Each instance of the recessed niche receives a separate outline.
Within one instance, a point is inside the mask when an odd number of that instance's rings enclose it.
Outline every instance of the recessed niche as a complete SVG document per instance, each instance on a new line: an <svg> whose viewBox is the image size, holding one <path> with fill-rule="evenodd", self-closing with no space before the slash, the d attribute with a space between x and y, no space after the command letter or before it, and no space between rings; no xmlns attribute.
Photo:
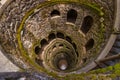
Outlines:
<svg viewBox="0 0 120 80"><path fill-rule="evenodd" d="M77 11L73 9L72 9L68 11L67 16L67 22L75 23L76 21L77 15Z"/></svg>
<svg viewBox="0 0 120 80"><path fill-rule="evenodd" d="M86 63L87 62L87 58L83 58L83 63Z"/></svg>
<svg viewBox="0 0 120 80"><path fill-rule="evenodd" d="M59 46L63 47L65 45L61 44Z"/></svg>
<svg viewBox="0 0 120 80"><path fill-rule="evenodd" d="M64 34L60 32L57 32L57 37L60 38L64 39Z"/></svg>
<svg viewBox="0 0 120 80"><path fill-rule="evenodd" d="M93 48L94 44L94 40L92 39L90 39L86 44L85 46L87 51Z"/></svg>
<svg viewBox="0 0 120 80"><path fill-rule="evenodd" d="M51 33L48 37L50 41L56 38L55 34L53 33Z"/></svg>
<svg viewBox="0 0 120 80"><path fill-rule="evenodd" d="M77 44L73 43L72 44L75 50L77 49L76 45Z"/></svg>
<svg viewBox="0 0 120 80"><path fill-rule="evenodd" d="M77 50L76 51L76 56L79 57L79 54ZM73 54L74 54L74 53L73 52Z"/></svg>
<svg viewBox="0 0 120 80"><path fill-rule="evenodd" d="M36 46L35 49L35 53L38 54L39 54L40 50L39 46Z"/></svg>
<svg viewBox="0 0 120 80"><path fill-rule="evenodd" d="M68 36L66 36L66 40L71 43L72 43L72 41L70 37Z"/></svg>
<svg viewBox="0 0 120 80"><path fill-rule="evenodd" d="M83 21L81 29L84 34L85 34L89 31L93 24L93 18L90 16L86 16Z"/></svg>
<svg viewBox="0 0 120 80"><path fill-rule="evenodd" d="M60 16L60 12L57 10L53 10L51 13L51 17L58 16Z"/></svg>
<svg viewBox="0 0 120 80"><path fill-rule="evenodd" d="M44 46L48 44L47 40L46 39L42 39L44 40L41 40L40 44L42 45L40 46Z"/></svg>

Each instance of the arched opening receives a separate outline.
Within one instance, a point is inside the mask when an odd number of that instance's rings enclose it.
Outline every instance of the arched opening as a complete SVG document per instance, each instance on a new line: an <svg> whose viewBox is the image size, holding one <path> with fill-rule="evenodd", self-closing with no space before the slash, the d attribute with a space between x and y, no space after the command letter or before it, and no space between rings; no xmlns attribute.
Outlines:
<svg viewBox="0 0 120 80"><path fill-rule="evenodd" d="M62 52L64 53L60 53L55 56L53 62L54 67L55 66L57 70L61 71L65 71L70 69L71 67L72 60L71 62L71 60L73 56L69 56L71 55L67 53Z"/></svg>
<svg viewBox="0 0 120 80"><path fill-rule="evenodd" d="M68 11L67 16L67 22L75 23L76 21L77 15L77 11L73 9L72 9Z"/></svg>
<svg viewBox="0 0 120 80"><path fill-rule="evenodd" d="M93 24L93 18L90 16L86 16L83 21L81 29L84 34L85 34L89 31Z"/></svg>
<svg viewBox="0 0 120 80"><path fill-rule="evenodd" d="M77 49L76 45L77 44L73 43L72 44L75 50Z"/></svg>
<svg viewBox="0 0 120 80"><path fill-rule="evenodd" d="M60 12L57 10L53 10L51 13L51 17L58 16L60 16Z"/></svg>
<svg viewBox="0 0 120 80"><path fill-rule="evenodd" d="M72 41L70 37L68 36L66 36L66 40L71 43L72 43Z"/></svg>
<svg viewBox="0 0 120 80"><path fill-rule="evenodd" d="M60 59L58 62L58 68L63 71L67 69L68 65L68 63L66 59Z"/></svg>
<svg viewBox="0 0 120 80"><path fill-rule="evenodd" d="M93 49L94 44L94 40L92 39L90 39L85 46L87 51L91 49L92 47Z"/></svg>
<svg viewBox="0 0 120 80"><path fill-rule="evenodd" d="M83 61L85 64L87 62L87 58L83 58L82 62Z"/></svg>
<svg viewBox="0 0 120 80"><path fill-rule="evenodd" d="M41 40L40 44L42 45L40 46L44 46L48 44L47 40L46 39L42 39L44 40Z"/></svg>
<svg viewBox="0 0 120 80"><path fill-rule="evenodd" d="M60 38L64 39L64 34L60 33L62 32L57 32L57 37Z"/></svg>
<svg viewBox="0 0 120 80"><path fill-rule="evenodd" d="M50 41L56 38L55 34L53 33L52 33L48 36L49 40Z"/></svg>
<svg viewBox="0 0 120 80"><path fill-rule="evenodd" d="M38 55L40 51L40 50L39 46L36 46L35 49L35 53Z"/></svg>

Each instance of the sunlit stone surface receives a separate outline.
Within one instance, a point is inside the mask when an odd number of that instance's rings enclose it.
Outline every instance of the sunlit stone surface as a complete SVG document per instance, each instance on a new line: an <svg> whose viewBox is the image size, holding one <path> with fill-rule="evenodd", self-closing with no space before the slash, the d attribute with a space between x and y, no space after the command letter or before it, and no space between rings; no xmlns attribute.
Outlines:
<svg viewBox="0 0 120 80"><path fill-rule="evenodd" d="M67 69L68 65L67 66L67 61L63 59L64 60L60 60L59 63L59 65L60 69L64 71L65 70Z"/></svg>
<svg viewBox="0 0 120 80"><path fill-rule="evenodd" d="M21 70L19 68L15 66L11 61L10 63L10 60L5 57L0 50L0 72L15 72Z"/></svg>

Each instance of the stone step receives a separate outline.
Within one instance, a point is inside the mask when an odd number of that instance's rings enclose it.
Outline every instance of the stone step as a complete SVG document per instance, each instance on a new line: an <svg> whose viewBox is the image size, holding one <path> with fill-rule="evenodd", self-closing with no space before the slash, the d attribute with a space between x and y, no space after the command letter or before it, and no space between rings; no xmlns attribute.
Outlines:
<svg viewBox="0 0 120 80"><path fill-rule="evenodd" d="M21 70L15 65L8 59L7 58L0 50L0 72L15 72Z"/></svg>

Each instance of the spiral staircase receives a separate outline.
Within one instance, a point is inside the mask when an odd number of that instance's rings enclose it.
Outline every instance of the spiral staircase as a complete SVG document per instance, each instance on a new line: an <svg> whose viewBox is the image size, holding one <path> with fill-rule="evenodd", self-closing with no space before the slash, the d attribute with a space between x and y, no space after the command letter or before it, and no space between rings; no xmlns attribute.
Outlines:
<svg viewBox="0 0 120 80"><path fill-rule="evenodd" d="M2 53L6 57L8 61L11 61L14 65L12 66L17 66L18 72L0 72L0 80L54 80L61 79L59 80L67 79L67 76L71 75L80 75L85 74L96 71L102 69L100 70L113 66L118 65L120 60L120 30L119 25L120 13L119 8L120 1L118 0L104 1L106 0L1 0L0 17L1 17L0 22L0 49ZM74 76L70 79L77 79ZM112 74L111 72L107 72L107 74ZM98 73L100 74L107 75L104 73ZM116 80L120 80L117 77ZM100 80L106 80L105 78ZM119 72L119 67L118 70Z"/></svg>

